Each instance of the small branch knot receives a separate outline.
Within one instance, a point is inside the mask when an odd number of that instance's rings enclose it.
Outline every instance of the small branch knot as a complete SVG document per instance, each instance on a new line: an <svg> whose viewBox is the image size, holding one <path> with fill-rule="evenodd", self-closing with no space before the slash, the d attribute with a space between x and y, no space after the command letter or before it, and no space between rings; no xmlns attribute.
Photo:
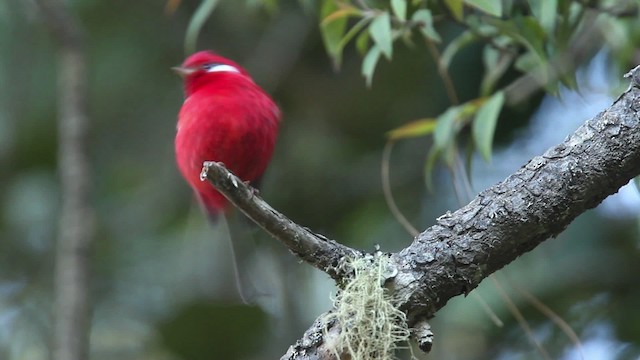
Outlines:
<svg viewBox="0 0 640 360"><path fill-rule="evenodd" d="M637 87L640 88L640 65L639 65L634 68L625 74L624 73L624 78L630 78L631 80L631 86Z"/></svg>
<svg viewBox="0 0 640 360"><path fill-rule="evenodd" d="M426 353L430 352L431 348L432 348L434 335L432 331L429 323L424 319L416 323L416 324L412 330L412 334L414 339L418 345L421 350Z"/></svg>

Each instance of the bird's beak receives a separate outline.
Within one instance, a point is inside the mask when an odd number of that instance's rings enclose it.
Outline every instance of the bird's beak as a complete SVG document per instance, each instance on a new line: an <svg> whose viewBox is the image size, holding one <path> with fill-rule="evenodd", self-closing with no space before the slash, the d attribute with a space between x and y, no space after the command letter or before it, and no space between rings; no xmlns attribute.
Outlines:
<svg viewBox="0 0 640 360"><path fill-rule="evenodd" d="M178 67L172 67L171 69L175 72L181 77L184 78L189 75L194 73L197 69L196 68L186 67L176 66Z"/></svg>

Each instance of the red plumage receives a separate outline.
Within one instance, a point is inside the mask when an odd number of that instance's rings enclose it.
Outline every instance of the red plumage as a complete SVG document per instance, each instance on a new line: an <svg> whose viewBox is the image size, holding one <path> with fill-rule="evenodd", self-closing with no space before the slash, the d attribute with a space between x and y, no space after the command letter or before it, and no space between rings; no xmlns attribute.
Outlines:
<svg viewBox="0 0 640 360"><path fill-rule="evenodd" d="M178 117L177 132L175 142L175 150L178 167L182 175L194 191L199 201L212 219L228 207L228 202L209 182L200 180L200 173L204 161L216 161L224 163L228 169L245 181L254 182L260 178L266 169L272 155L276 140L280 115L280 111L269 96L254 82L246 71L234 62L209 51L202 51L189 56L180 67L173 68L184 78L185 100Z"/></svg>

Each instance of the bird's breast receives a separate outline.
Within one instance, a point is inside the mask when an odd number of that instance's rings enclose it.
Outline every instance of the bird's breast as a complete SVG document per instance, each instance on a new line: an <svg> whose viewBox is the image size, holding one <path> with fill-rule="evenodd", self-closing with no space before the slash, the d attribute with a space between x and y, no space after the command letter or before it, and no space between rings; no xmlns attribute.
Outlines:
<svg viewBox="0 0 640 360"><path fill-rule="evenodd" d="M199 176L203 161L221 161L233 172L245 181L254 181L263 173L271 157L276 140L279 117L279 110L269 97L259 92L251 91L238 94L216 91L218 92L196 92L186 100L179 114L178 129L176 137L176 154L180 170L194 187L211 186L200 182Z"/></svg>

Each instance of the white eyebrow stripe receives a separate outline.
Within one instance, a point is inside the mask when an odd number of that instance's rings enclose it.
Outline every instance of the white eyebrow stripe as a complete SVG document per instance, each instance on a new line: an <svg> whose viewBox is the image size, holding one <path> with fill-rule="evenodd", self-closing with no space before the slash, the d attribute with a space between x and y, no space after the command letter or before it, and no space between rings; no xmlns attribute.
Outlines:
<svg viewBox="0 0 640 360"><path fill-rule="evenodd" d="M240 71L235 67L230 65L222 64L218 64L220 65L215 65L206 70L206 72L210 73L215 72L231 72L240 73Z"/></svg>

